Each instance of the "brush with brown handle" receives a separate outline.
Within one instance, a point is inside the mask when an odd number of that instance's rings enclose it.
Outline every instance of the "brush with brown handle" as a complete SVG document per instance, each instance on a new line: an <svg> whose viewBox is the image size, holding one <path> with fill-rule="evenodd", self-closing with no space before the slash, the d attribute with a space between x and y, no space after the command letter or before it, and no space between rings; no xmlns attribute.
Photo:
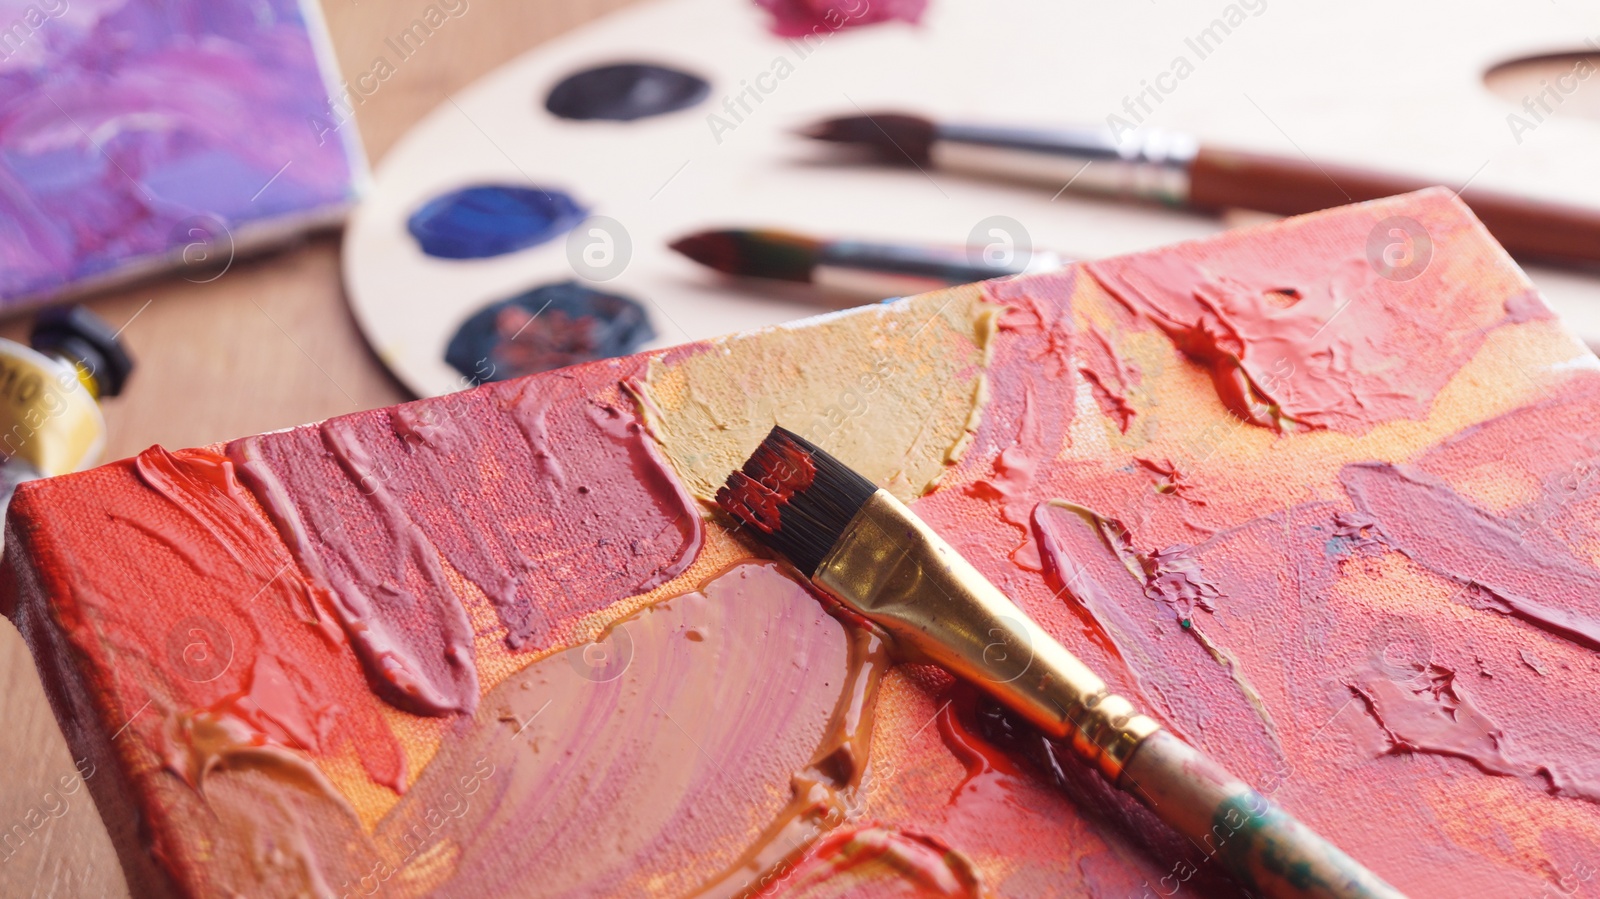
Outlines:
<svg viewBox="0 0 1600 899"><path fill-rule="evenodd" d="M785 429L775 427L740 471L733 472L717 496L718 504L752 529L759 540L786 556L816 587L886 631L902 654L940 665L981 688L1052 737L1069 740L1076 754L1219 862L1246 888L1284 899L1403 899L1402 894L1242 781L1138 711L1037 625L902 503L820 449ZM995 652L997 644L1021 651Z"/></svg>
<svg viewBox="0 0 1600 899"><path fill-rule="evenodd" d="M1295 215L1419 190L1436 184L1426 179L1390 172L1324 163L1309 158L1238 151L1207 145L1184 133L1143 129L1120 135L1098 128L1028 128L935 122L919 116L888 112L828 119L802 132L813 139L861 147L886 162L1040 183L1054 189L1067 184L1074 190L1216 211L1234 208L1284 215ZM1600 209L1475 188L1463 188L1459 194L1506 250L1519 257L1585 267L1600 265Z"/></svg>

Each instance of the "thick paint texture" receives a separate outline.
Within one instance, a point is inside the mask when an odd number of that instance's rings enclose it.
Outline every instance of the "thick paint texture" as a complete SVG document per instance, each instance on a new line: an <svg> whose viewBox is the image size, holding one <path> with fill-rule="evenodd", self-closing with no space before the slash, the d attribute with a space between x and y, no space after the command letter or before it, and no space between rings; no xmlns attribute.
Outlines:
<svg viewBox="0 0 1600 899"><path fill-rule="evenodd" d="M468 316L446 346L445 361L474 384L500 381L585 362L627 355L657 336L644 307L629 297L592 290L572 280L544 285L491 304Z"/></svg>
<svg viewBox="0 0 1600 899"><path fill-rule="evenodd" d="M590 374L565 373L539 381L508 382L436 403L395 407L236 442L229 447L305 572L340 599L341 621L357 643L374 683L400 707L425 714L470 712L479 693L472 660L474 635L465 606L474 592L485 598L496 619L495 633L513 650L546 650L574 620L630 595L647 592L687 569L702 541L700 515L659 458L625 397L597 398L588 393L608 370L591 368Z"/></svg>
<svg viewBox="0 0 1600 899"><path fill-rule="evenodd" d="M1122 524L1063 501L1049 501L1035 508L1033 522L1047 576L1088 629L1117 655L1136 680L1138 690L1163 722L1196 746L1229 745L1237 775L1253 783L1282 764L1282 753L1270 715L1255 688L1242 678L1233 655L1206 636L1207 624L1197 612L1214 612L1217 604L1227 601L1202 571L1189 546L1138 552ZM1199 708L1186 697L1207 693L1212 701Z"/></svg>
<svg viewBox="0 0 1600 899"><path fill-rule="evenodd" d="M929 0L784 0L755 0L756 4L771 15L769 26L774 34L784 37L824 36L838 30L892 21L919 22Z"/></svg>
<svg viewBox="0 0 1600 899"><path fill-rule="evenodd" d="M1503 310L1507 321L1521 321L1544 306L1524 290L1509 296L1458 279L1456 245L1483 237L1476 221L1405 219L1417 230L1414 237L1374 214L1346 213L1331 217L1306 216L1280 226L1271 250L1255 242L1201 242L1089 264L1088 268L1122 303L1162 328L1188 357L1209 370L1219 396L1241 419L1279 430L1326 428L1360 434L1386 420L1423 417L1438 391L1480 346L1488 329L1479 313L1487 309ZM1398 273L1371 258L1375 232L1387 253L1430 254ZM1400 230L1402 243L1393 247L1389 231Z"/></svg>
<svg viewBox="0 0 1600 899"><path fill-rule="evenodd" d="M503 255L538 245L565 233L582 221L588 212L567 194L555 189L509 185L476 185L449 192L426 202L407 219L407 228L424 254L444 259L477 259Z"/></svg>
<svg viewBox="0 0 1600 899"><path fill-rule="evenodd" d="M200 449L170 453L154 447L137 457L97 469L81 484L106 500L92 521L49 536L25 526L14 532L22 542L45 540L56 551L81 560L70 565L42 566L27 574L28 582L58 598L49 626L37 619L20 622L31 633L44 626L56 628L60 664L105 665L106 677L94 691L74 692L78 709L117 719L115 747L127 753L96 766L107 777L91 790L103 790L115 778L162 813L139 812L147 844L130 850L177 874L226 855L249 852L249 838L201 846L193 829L202 820L208 833L246 833L228 828L234 822L276 840L281 825L295 822L300 801L348 807L315 765L328 762L388 790L406 783L408 761L342 632L333 622L328 598L299 571L226 458ZM44 670L47 681L60 685L73 677L66 669ZM51 502L55 482L20 502ZM139 882L128 849L120 846L132 885ZM96 793L102 808L112 807L113 797ZM250 785L235 789L236 771Z"/></svg>
<svg viewBox="0 0 1600 899"><path fill-rule="evenodd" d="M980 877L967 860L937 840L920 834L876 826L846 826L833 831L820 841L807 860L807 865L791 870L784 895L808 897L837 896L844 883L849 883L852 894L891 897L948 897L952 899L978 899L983 895Z"/></svg>
<svg viewBox="0 0 1600 899"><path fill-rule="evenodd" d="M605 644L630 647L624 665L599 664L587 646L548 657L507 679L488 694L472 724L446 739L429 771L377 827L376 843L396 867L404 851L431 849L451 862L431 896L547 896L692 895L739 862L749 843L783 813L791 798L787 786L823 742L851 677L851 640L804 587L772 565L747 564L720 575L695 592L679 596L614 625ZM476 770L483 788L466 794L460 776ZM436 809L452 809L430 835L428 815Z"/></svg>
<svg viewBox="0 0 1600 899"><path fill-rule="evenodd" d="M221 452L164 453L19 488L10 520L0 594L36 655L75 751L105 771L89 781L130 865L198 892L457 895L1148 897L1240 895L1213 861L1239 834L1200 847L1179 838L1057 744L937 669L896 659L871 631L806 588L703 502L776 421L831 450L898 494L1045 629L1125 695L1412 897L1584 895L1600 874L1600 647L1600 363L1548 316L1526 282L1447 192L1426 192L1191 244L1157 253L918 297L753 335L586 365L232 443ZM1431 262L1409 282L1369 282L1356 270L1375 222L1409 217L1433 236ZM1240 284L1292 288L1326 318L1279 319L1289 294L1261 299ZM1256 362L1294 334L1295 369L1275 383ZM786 490L800 469L760 485Z"/></svg>
<svg viewBox="0 0 1600 899"><path fill-rule="evenodd" d="M163 617L140 623L120 610L96 608L95 613L112 612L112 620L142 632L147 642L167 652L146 657L155 675L167 671L179 675L176 683L216 699L193 704L214 729L229 730L229 724L242 726L248 738L228 741L240 745L291 747L299 749L333 748L341 730L356 722L343 722L340 693L352 685L348 676L332 683L323 682L322 669L344 650L340 636L327 625L326 597L294 575L278 545L260 525L229 461L201 450L170 454L155 446L132 461L142 483L160 497L153 511L169 551L182 561L170 573L176 577L233 580L254 600L276 587L278 601L294 604L273 611L305 618L311 626L279 635L252 619L253 602L166 609ZM172 743L166 755L167 765L197 787L220 748L201 749L180 705L163 736ZM354 746L374 775L397 786L404 764L393 741L379 736L380 725L369 710L362 725L342 736L377 742ZM142 508L120 519L121 526L141 529ZM236 643L252 636L260 642L251 653ZM280 636L288 638L287 645L274 646ZM114 627L102 636L115 640Z"/></svg>
<svg viewBox="0 0 1600 899"><path fill-rule="evenodd" d="M646 377L635 385L651 429L692 494L709 504L731 471L740 468L776 423L828 448L829 453L904 500L924 494L965 451L982 418L990 387L986 369L1000 308L984 301L976 285L817 318L804 328L779 328L758 334L734 335L651 358ZM776 378L789 386L779 393L758 387Z"/></svg>
<svg viewBox="0 0 1600 899"><path fill-rule="evenodd" d="M551 89L545 100L545 107L552 115L573 120L605 120L626 122L687 109L703 101L710 94L710 84L699 76L677 69L651 63L620 63L581 70L565 77Z"/></svg>
<svg viewBox="0 0 1600 899"><path fill-rule="evenodd" d="M254 227L282 227L312 216L326 219L353 199L352 168L346 137L354 126L334 113L301 4L295 0L264 0L260 3L132 0L25 2L0 2L0 28L6 29L0 64L0 298L0 308L179 255L187 262L226 261Z"/></svg>

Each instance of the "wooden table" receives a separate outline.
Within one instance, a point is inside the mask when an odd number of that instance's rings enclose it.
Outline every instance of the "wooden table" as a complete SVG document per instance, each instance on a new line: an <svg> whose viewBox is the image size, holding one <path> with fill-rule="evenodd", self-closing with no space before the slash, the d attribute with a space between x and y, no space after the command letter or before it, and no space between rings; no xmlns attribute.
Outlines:
<svg viewBox="0 0 1600 899"><path fill-rule="evenodd" d="M215 282L191 283L178 276L97 298L89 304L122 332L140 365L125 394L104 406L110 429L108 458L123 458L156 443L172 448L201 445L409 399L361 338L342 295L338 235L321 235L266 257L237 263ZM0 897L127 895L119 864L86 788L64 795L53 791L59 779L74 772L73 761L43 694L35 667L14 627L0 623L0 735ZM439 31L359 108L358 120L370 160L377 161L413 124L447 97L529 48L632 0L472 0L467 13ZM431 0L324 0L324 9L343 72L348 79L368 70L386 38L409 26ZM28 320L0 323L0 336L25 341Z"/></svg>
<svg viewBox="0 0 1600 899"><path fill-rule="evenodd" d="M341 294L338 235L322 235L264 258L236 263L216 281L196 284L177 277L100 297L89 304L123 332L140 364L127 392L105 406L110 429L108 459L129 456L156 442L171 448L201 445L409 399L362 340ZM0 623L0 723L0 895L11 897L126 895L116 856L85 788L63 796L52 788L75 768L45 698L36 671L14 627ZM377 160L422 116L455 92L528 48L634 0L472 0L468 13L431 39L361 106L357 117L370 159ZM326 0L324 6L336 51L346 78L367 71L386 40L418 17L431 0ZM1499 74L1493 85L1503 96L1520 97L1566 64ZM11 828L42 815L50 820L20 842ZM27 320L0 323L0 336L25 340Z"/></svg>

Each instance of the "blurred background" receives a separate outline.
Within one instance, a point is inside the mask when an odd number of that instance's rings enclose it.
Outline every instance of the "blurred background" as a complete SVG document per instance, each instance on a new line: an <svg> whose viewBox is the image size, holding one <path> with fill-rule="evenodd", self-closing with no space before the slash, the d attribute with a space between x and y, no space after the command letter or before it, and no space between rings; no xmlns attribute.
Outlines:
<svg viewBox="0 0 1600 899"><path fill-rule="evenodd" d="M335 80L362 88L349 123L376 177L351 226L310 225L227 262L160 274L82 297L139 360L127 389L104 403L107 460L126 457L156 443L172 448L205 445L468 386L475 377L441 358L451 331L473 312L534 283L574 278L642 300L654 332L631 346L664 346L891 295L726 280L669 250L668 242L707 227L789 228L810 234L969 248L961 258L983 260L991 238L1071 259L1130 252L1273 217L1236 209L1203 215L1078 196L1070 170L1058 189L958 177L912 152L888 168L855 158L837 166L793 132L824 116L901 111L1030 126L1051 124L1174 129L1311 165L1387 167L1422 182L1491 189L1600 211L1600 34L1600 5L1589 3L1294 6L1286 0L1179 5L1159 0L1118 11L1035 4L1042 26L1022 3L881 0L861 26L775 35L775 15L809 8L802 2L587 0L323 0ZM0 896L122 895L121 873L86 791L54 787L75 769L17 633L0 625L0 823L38 819L29 839L0 847ZM612 215L611 224L590 220L520 261L469 269L415 256L402 225L428 195L482 179L523 180L569 186L590 213ZM523 132L494 118L510 97L533 113L560 72L643 57L703 71L712 83L702 105L629 133L615 122L579 139L558 138L552 119ZM1600 277L1588 266L1532 262L1528 271L1553 305L1592 347L1600 340ZM472 87L515 59L610 13L636 6L654 10L631 22L618 20ZM0 4L0 77L30 52L6 25L26 18L29 3ZM26 344L33 314L23 309L0 321L0 336ZM616 273L587 240L630 245ZM405 42L417 22L438 21L423 41ZM615 171L565 172L592 157ZM62 7L62 22L110 4ZM1074 73L1070 84L1050 81L1065 66ZM563 160L530 174L541 158Z"/></svg>

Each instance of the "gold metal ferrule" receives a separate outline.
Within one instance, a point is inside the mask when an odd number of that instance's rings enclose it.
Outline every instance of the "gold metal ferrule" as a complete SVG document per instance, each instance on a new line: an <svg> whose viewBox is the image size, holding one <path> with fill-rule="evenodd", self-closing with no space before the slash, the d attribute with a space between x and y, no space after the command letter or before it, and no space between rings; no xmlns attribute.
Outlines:
<svg viewBox="0 0 1600 899"><path fill-rule="evenodd" d="M1073 749L1116 783L1134 750L1161 727L1122 697L1109 692L1105 683L1042 629L896 498L880 489L862 506L813 576L813 582L846 606L884 628L904 651L940 665L981 688L1055 738L1070 738Z"/></svg>

